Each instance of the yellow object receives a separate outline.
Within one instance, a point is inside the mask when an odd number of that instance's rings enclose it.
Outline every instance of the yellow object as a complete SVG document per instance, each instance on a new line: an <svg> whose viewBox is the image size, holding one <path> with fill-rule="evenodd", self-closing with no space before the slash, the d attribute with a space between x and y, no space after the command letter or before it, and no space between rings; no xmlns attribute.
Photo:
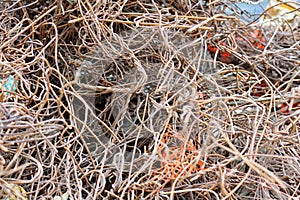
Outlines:
<svg viewBox="0 0 300 200"><path fill-rule="evenodd" d="M295 1L279 0L269 0L269 3L266 9L266 11L261 19L261 22L266 26L274 27L279 26L286 27L288 24L293 27L298 26L299 26L300 20L300 5L294 0Z"/></svg>
<svg viewBox="0 0 300 200"><path fill-rule="evenodd" d="M9 184L9 189L2 189L2 192L0 189L0 194L1 200L27 200L26 193L26 192L23 187L17 185L11 184Z"/></svg>

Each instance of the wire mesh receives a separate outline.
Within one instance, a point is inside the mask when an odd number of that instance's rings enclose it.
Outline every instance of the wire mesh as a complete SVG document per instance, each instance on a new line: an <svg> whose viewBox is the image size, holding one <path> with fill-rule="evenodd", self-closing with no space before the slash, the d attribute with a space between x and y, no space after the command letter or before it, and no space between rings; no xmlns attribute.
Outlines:
<svg viewBox="0 0 300 200"><path fill-rule="evenodd" d="M0 199L50 199L55 198L70 199L299 199L299 109L300 105L299 72L299 27L296 20L283 20L271 27L262 20L261 16L271 15L268 10L253 19L233 1L134 1L49 1L1 1L0 33ZM293 6L299 5L296 1Z"/></svg>

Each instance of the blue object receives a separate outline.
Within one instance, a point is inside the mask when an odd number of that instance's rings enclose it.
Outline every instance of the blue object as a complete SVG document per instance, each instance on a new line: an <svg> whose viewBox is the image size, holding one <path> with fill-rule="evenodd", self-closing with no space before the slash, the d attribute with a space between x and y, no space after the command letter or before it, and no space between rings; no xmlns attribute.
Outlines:
<svg viewBox="0 0 300 200"><path fill-rule="evenodd" d="M260 15L266 8L268 4L268 0L262 0L255 2L252 1L254 0L245 0L245 2L240 2L234 3L237 8L239 8L239 11L242 15L245 21L251 21L257 19ZM254 3L251 3L252 2Z"/></svg>
<svg viewBox="0 0 300 200"><path fill-rule="evenodd" d="M13 76L11 75L9 75L3 86L3 89L7 91L15 92L16 90L16 85L17 85ZM5 94L6 96L9 95L9 92L6 92Z"/></svg>

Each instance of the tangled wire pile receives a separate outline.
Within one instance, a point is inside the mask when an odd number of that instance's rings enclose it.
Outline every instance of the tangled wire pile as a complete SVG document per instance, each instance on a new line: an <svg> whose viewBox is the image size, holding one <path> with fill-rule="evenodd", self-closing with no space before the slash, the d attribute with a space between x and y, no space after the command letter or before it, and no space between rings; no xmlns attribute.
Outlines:
<svg viewBox="0 0 300 200"><path fill-rule="evenodd" d="M61 1L20 1L1 2L0 35L0 199L203 199L299 199L300 153L300 64L300 39L299 24L286 24L271 28L258 21L260 16L251 21L233 1L143 1L83 1L79 0Z"/></svg>

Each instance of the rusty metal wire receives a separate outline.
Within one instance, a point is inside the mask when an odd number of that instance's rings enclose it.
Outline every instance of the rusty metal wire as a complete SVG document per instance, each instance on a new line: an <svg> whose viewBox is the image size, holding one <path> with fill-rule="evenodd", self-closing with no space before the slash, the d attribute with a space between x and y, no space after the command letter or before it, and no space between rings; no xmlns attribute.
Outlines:
<svg viewBox="0 0 300 200"><path fill-rule="evenodd" d="M249 20L233 1L143 1L130 0L126 1L50 1L8 1L1 3L0 32L0 200L13 196L22 199L51 199L68 193L68 199L284 199L299 198L299 157L300 97L299 78L300 36L298 27L286 26L273 29L261 25L258 18Z"/></svg>

